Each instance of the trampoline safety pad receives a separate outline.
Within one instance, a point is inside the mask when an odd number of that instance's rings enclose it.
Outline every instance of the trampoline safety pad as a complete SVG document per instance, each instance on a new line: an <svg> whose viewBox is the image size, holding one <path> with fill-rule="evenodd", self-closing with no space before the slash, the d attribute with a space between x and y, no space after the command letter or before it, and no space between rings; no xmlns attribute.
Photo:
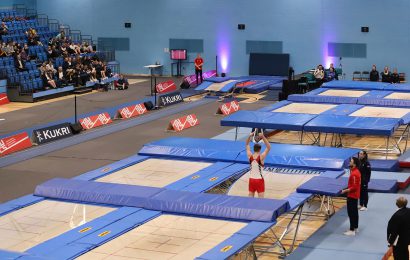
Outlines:
<svg viewBox="0 0 410 260"><path fill-rule="evenodd" d="M154 187L164 187L186 177L211 165L213 163L193 162L180 160L158 159L147 159L147 160L100 178L96 180L99 182L103 182L123 184L138 185Z"/></svg>
<svg viewBox="0 0 410 260"><path fill-rule="evenodd" d="M91 205L73 203L48 200L45 200L29 206L12 212L0 217L0 249L22 252L45 241L55 237L81 225L115 210L115 208Z"/></svg>
<svg viewBox="0 0 410 260"><path fill-rule="evenodd" d="M158 259L193 259L201 255L219 244L247 225L246 223L230 221L172 215L164 214L138 227L83 255L77 259L85 260L86 259Z"/></svg>

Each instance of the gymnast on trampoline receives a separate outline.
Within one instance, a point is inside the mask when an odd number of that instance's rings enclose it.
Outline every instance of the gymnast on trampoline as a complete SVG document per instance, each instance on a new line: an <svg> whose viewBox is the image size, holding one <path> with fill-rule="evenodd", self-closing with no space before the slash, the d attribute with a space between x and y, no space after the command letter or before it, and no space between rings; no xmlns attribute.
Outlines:
<svg viewBox="0 0 410 260"><path fill-rule="evenodd" d="M253 131L248 137L246 141L246 149L248 158L250 163L249 180L249 196L254 197L257 191L259 198L264 198L265 186L263 175L262 172L263 171L264 161L271 148L270 144L266 137L264 136L263 132L259 133L259 138L262 139L266 147L266 148L261 154L261 145L257 143L254 144L254 153L252 154L250 147L250 143L251 139L254 135Z"/></svg>

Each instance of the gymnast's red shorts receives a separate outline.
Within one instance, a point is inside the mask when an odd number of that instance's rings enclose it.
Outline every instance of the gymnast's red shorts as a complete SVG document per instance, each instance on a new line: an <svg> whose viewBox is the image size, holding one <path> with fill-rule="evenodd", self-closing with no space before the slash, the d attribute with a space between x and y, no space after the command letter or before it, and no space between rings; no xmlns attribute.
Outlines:
<svg viewBox="0 0 410 260"><path fill-rule="evenodd" d="M249 192L255 192L261 193L265 192L265 186L264 179L257 179L249 178Z"/></svg>

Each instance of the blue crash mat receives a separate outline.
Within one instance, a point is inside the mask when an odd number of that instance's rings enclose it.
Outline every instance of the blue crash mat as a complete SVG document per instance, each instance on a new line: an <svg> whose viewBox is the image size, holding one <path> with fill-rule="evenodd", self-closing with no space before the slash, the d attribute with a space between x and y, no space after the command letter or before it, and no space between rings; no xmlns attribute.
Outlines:
<svg viewBox="0 0 410 260"><path fill-rule="evenodd" d="M220 140L195 138L171 137L145 144L139 152L140 155L159 156L173 158L185 158L202 160L221 161L227 161L234 162L238 156L245 148L244 142L237 142Z"/></svg>
<svg viewBox="0 0 410 260"><path fill-rule="evenodd" d="M397 180L387 179L371 179L368 185L368 188L369 192L386 193L396 193L398 189L398 187ZM347 186L348 178L349 177L341 177L340 180L344 181Z"/></svg>
<svg viewBox="0 0 410 260"><path fill-rule="evenodd" d="M363 81L359 81L339 80L335 80L333 81L327 82L322 85L323 88L340 89L347 89L368 90L384 90L386 86L390 85L390 83L377 82Z"/></svg>
<svg viewBox="0 0 410 260"><path fill-rule="evenodd" d="M402 119L386 118L359 117L336 115L320 115L313 119L304 126L304 130L310 132L334 133L347 134L377 135L386 136L391 136L398 127L402 123Z"/></svg>
<svg viewBox="0 0 410 260"><path fill-rule="evenodd" d="M209 216L219 218L225 218L239 220L272 222L280 215L289 210L289 204L287 200L264 199L223 195L217 194L207 194L192 192L168 190L143 186L93 182L85 181L56 178L39 185L37 187L34 194L49 198L100 204L143 208L149 210L186 214L201 216Z"/></svg>
<svg viewBox="0 0 410 260"><path fill-rule="evenodd" d="M410 92L410 85L407 83L401 83L399 84L390 84L385 87L384 90L388 91L401 92Z"/></svg>
<svg viewBox="0 0 410 260"><path fill-rule="evenodd" d="M354 97L345 97L333 96L313 95L309 95L309 93L305 94L297 94L289 95L288 98L289 101L299 102L320 103L343 104L356 104L358 98Z"/></svg>
<svg viewBox="0 0 410 260"><path fill-rule="evenodd" d="M379 171L399 171L400 169L400 165L398 160L380 160L374 159L376 160L369 160L370 164L371 164L372 170Z"/></svg>
<svg viewBox="0 0 410 260"><path fill-rule="evenodd" d="M241 141L233 141L210 139L194 138L172 137L152 142L147 144L141 149L140 154L162 156L170 158L198 159L216 161L227 161L248 164L248 160L245 149L245 142ZM306 145L278 144L271 144L272 148L265 161L266 166L287 166L291 167L313 169L336 170L341 169L345 163L347 163L351 156L357 155L360 150L356 149L321 147Z"/></svg>
<svg viewBox="0 0 410 260"><path fill-rule="evenodd" d="M358 99L358 104L369 105L379 106L390 107L398 107L409 108L410 106L410 100L397 99L377 98L365 97L363 97Z"/></svg>
<svg viewBox="0 0 410 260"><path fill-rule="evenodd" d="M277 129L281 130L302 131L304 125L311 120L317 116L311 114L291 113L268 112L250 111L246 111L242 110L235 113L225 117L221 121L221 126L249 127L250 128Z"/></svg>
<svg viewBox="0 0 410 260"><path fill-rule="evenodd" d="M347 187L347 181L341 178L337 179L317 176L312 178L298 187L296 190L299 193L305 193L319 195L333 196L337 196L340 195L341 190Z"/></svg>
<svg viewBox="0 0 410 260"><path fill-rule="evenodd" d="M210 85L214 84L214 82L208 81L203 81L202 83L195 88L195 90L204 90L210 86Z"/></svg>
<svg viewBox="0 0 410 260"><path fill-rule="evenodd" d="M230 77L209 77L211 78L204 79L204 81L213 82L215 83L219 83L227 81L233 79Z"/></svg>

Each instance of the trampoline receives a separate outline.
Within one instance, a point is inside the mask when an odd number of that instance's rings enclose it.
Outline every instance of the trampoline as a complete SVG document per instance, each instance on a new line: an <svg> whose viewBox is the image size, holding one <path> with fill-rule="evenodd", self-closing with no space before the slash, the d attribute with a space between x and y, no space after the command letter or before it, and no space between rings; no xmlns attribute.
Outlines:
<svg viewBox="0 0 410 260"><path fill-rule="evenodd" d="M150 158L148 159L126 168L119 170L96 180L96 181L101 182L115 183L147 186L154 187L164 187L212 165L211 163L192 161L174 160L166 159Z"/></svg>
<svg viewBox="0 0 410 260"><path fill-rule="evenodd" d="M383 107L365 106L350 114L350 116L366 117L387 118L402 118L406 117L407 114L410 113L410 109L402 108ZM407 120L404 124L408 124Z"/></svg>
<svg viewBox="0 0 410 260"><path fill-rule="evenodd" d="M240 222L193 217L164 214L144 224L101 246L94 249L78 258L79 259L114 259L118 258L137 259L193 259L201 255L219 244L247 225L246 223Z"/></svg>
<svg viewBox="0 0 410 260"><path fill-rule="evenodd" d="M350 97L359 97L364 96L364 95L369 93L369 91L353 90L346 90L332 89L328 89L330 90L326 90L318 94L320 96L331 96Z"/></svg>
<svg viewBox="0 0 410 260"><path fill-rule="evenodd" d="M105 206L89 205L80 203L76 203L48 200L44 200L37 203L9 213L0 217L0 249L22 252L39 244L95 219L108 213L116 209L116 208Z"/></svg>
<svg viewBox="0 0 410 260"><path fill-rule="evenodd" d="M384 97L386 99L395 99L410 100L410 93L409 93L394 92Z"/></svg>
<svg viewBox="0 0 410 260"><path fill-rule="evenodd" d="M337 107L337 105L323 104L302 103L291 103L282 107L272 110L272 112L283 113L290 113L311 114L316 114L314 115L320 114L329 110L333 109Z"/></svg>

